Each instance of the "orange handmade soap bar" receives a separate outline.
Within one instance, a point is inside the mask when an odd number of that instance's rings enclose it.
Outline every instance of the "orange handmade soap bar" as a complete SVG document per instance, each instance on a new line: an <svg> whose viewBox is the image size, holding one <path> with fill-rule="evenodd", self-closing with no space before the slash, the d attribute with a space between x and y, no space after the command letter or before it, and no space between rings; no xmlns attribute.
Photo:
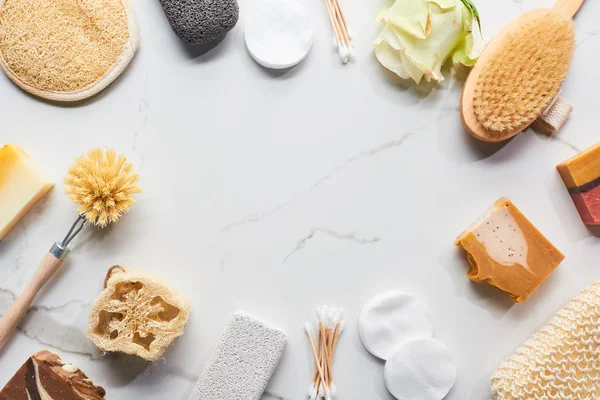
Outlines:
<svg viewBox="0 0 600 400"><path fill-rule="evenodd" d="M0 241L17 222L26 214L41 197L53 187L54 183L48 178L46 174L18 145L10 144L0 148Z"/></svg>
<svg viewBox="0 0 600 400"><path fill-rule="evenodd" d="M585 225L600 225L600 143L557 165L558 170Z"/></svg>
<svg viewBox="0 0 600 400"><path fill-rule="evenodd" d="M514 205L508 198L499 198L488 211L458 237L455 244L465 250L471 267L467 277L476 282L485 282L508 293L514 302L523 302L537 289L554 270L564 258L563 254L552 245Z"/></svg>

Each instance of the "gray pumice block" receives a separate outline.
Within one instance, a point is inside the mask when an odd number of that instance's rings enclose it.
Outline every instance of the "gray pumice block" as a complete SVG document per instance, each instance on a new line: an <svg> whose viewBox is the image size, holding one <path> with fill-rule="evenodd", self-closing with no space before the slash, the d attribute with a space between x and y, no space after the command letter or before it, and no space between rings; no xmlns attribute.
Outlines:
<svg viewBox="0 0 600 400"><path fill-rule="evenodd" d="M260 400L267 385L284 352L287 341L287 335L279 329L271 326L243 312L237 312L230 320L218 344L188 400Z"/></svg>
<svg viewBox="0 0 600 400"><path fill-rule="evenodd" d="M239 18L239 8L237 0L159 0L170 24L174 32L184 41L189 44L194 45L207 43L223 36L236 25Z"/></svg>

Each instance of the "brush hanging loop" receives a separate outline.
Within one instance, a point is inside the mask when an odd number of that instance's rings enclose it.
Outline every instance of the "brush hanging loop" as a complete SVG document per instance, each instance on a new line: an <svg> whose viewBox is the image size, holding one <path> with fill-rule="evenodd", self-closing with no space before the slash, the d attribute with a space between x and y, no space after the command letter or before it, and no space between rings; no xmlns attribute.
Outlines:
<svg viewBox="0 0 600 400"><path fill-rule="evenodd" d="M81 231L85 226L85 220L84 216L80 215L79 215L62 241L61 244L62 247L66 248L70 243Z"/></svg>

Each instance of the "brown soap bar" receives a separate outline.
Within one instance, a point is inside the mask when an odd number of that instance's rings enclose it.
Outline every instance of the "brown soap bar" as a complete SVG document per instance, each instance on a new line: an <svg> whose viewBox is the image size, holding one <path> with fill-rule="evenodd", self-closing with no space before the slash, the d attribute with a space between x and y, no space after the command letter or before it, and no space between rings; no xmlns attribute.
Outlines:
<svg viewBox="0 0 600 400"><path fill-rule="evenodd" d="M585 225L600 225L600 143L599 143L556 166L559 172Z"/></svg>
<svg viewBox="0 0 600 400"><path fill-rule="evenodd" d="M560 263L564 259L564 255L551 244L517 208L509 199L500 197L488 211L458 237L455 244L465 250L471 267L467 277L476 282L485 282L508 293L514 302L523 302L538 288Z"/></svg>
<svg viewBox="0 0 600 400"><path fill-rule="evenodd" d="M94 385L81 370L72 364L64 363L59 356L45 350L34 354L28 359L0 392L0 400L92 400L105 399L105 390L101 387Z"/></svg>

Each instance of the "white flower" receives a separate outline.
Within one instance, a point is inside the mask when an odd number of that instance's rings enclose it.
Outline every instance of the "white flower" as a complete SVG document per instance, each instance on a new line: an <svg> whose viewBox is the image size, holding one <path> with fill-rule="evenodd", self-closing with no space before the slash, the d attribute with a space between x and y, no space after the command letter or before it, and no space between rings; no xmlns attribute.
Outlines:
<svg viewBox="0 0 600 400"><path fill-rule="evenodd" d="M383 66L405 79L411 78L418 84L424 76L427 81L433 80L440 81L445 80L440 69L450 56L453 64L460 63L469 66L473 65L477 59L471 57L473 42L472 26L474 19L478 20L477 12L471 2L466 0L469 7L465 6L465 0L396 0L392 7L379 12L376 19L386 25L374 43L376 57Z"/></svg>

